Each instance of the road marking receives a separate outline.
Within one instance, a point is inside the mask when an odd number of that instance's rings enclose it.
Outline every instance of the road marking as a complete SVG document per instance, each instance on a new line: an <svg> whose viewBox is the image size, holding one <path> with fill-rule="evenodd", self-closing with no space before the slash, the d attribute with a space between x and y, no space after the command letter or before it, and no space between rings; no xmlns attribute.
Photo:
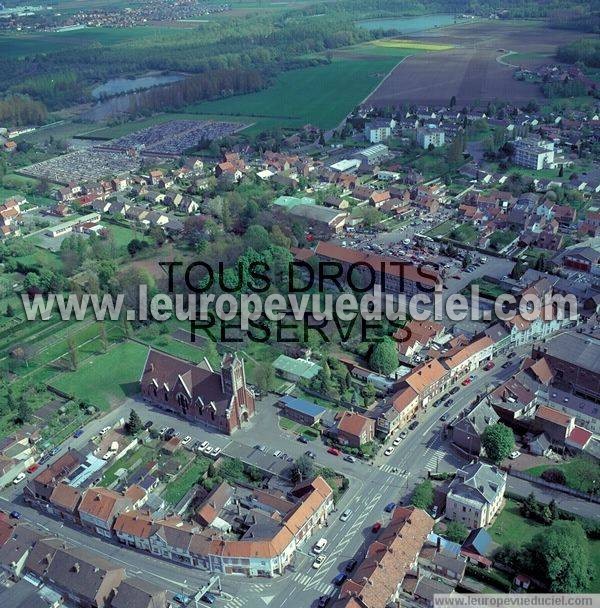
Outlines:
<svg viewBox="0 0 600 608"><path fill-rule="evenodd" d="M261 597L262 601L268 606L275 597L274 595L272 596Z"/></svg>

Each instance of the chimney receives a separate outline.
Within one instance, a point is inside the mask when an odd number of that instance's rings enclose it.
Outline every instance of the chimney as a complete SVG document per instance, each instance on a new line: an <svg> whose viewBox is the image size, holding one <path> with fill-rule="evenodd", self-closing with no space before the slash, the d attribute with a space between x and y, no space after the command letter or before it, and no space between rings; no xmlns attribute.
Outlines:
<svg viewBox="0 0 600 608"><path fill-rule="evenodd" d="M78 562L76 562L72 567L71 571L78 573L80 572L80 566Z"/></svg>
<svg viewBox="0 0 600 608"><path fill-rule="evenodd" d="M441 549L441 538L438 534L437 539L437 551L439 552Z"/></svg>

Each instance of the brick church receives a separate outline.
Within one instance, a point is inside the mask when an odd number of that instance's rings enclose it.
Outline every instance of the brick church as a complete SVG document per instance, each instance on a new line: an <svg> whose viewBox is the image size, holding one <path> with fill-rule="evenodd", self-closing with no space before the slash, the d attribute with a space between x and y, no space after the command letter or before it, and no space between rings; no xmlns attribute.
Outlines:
<svg viewBox="0 0 600 608"><path fill-rule="evenodd" d="M192 422L200 422L229 435L240 428L253 416L255 409L255 397L246 384L244 362L235 354L226 354L221 361L220 371L214 371L206 359L203 367L151 349L148 355L140 381L140 389L144 398L162 408L175 413Z"/></svg>

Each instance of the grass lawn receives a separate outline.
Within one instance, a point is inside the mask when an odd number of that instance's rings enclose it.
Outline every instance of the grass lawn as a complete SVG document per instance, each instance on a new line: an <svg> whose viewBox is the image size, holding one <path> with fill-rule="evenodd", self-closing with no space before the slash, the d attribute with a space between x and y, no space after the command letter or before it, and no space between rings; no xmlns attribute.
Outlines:
<svg viewBox="0 0 600 608"><path fill-rule="evenodd" d="M93 357L82 363L76 371L64 373L52 380L51 384L56 388L79 399L83 399L104 410L116 405L138 392L138 382L147 354L147 347L134 342L123 342L110 349L108 353Z"/></svg>
<svg viewBox="0 0 600 608"><path fill-rule="evenodd" d="M391 56L368 60L355 59L348 61L341 59L334 59L330 64L289 71L277 76L272 86L256 93L235 96L223 99L198 103L188 107L186 111L201 114L216 114L228 117L243 116L254 116L258 119L280 119L294 121L296 126L310 122L322 128L331 128L337 126L347 113L365 98L381 80L397 64L397 57Z"/></svg>
<svg viewBox="0 0 600 608"><path fill-rule="evenodd" d="M497 251L501 250L512 242L517 238L518 234L509 230L503 230L501 231L497 231L492 234L490 238L490 248L491 248Z"/></svg>
<svg viewBox="0 0 600 608"><path fill-rule="evenodd" d="M279 426L283 429L287 430L291 430L295 428L297 424L293 421L289 419L282 416L279 416Z"/></svg>
<svg viewBox="0 0 600 608"><path fill-rule="evenodd" d="M554 465L543 465L529 469L526 472L534 476L539 477L546 469L557 469L563 472L568 486L584 492L588 492L593 489L600 487L600 465L590 459L582 457L577 457L565 463Z"/></svg>
<svg viewBox="0 0 600 608"><path fill-rule="evenodd" d="M186 493L191 487L199 482L202 476L207 471L211 461L206 458L198 456L176 479L168 484L166 489L163 494L164 500L171 505L175 505L184 497Z"/></svg>
<svg viewBox="0 0 600 608"><path fill-rule="evenodd" d="M441 236L446 236L456 226L456 222L452 220L446 220L425 233L425 235L430 237Z"/></svg>
<svg viewBox="0 0 600 608"><path fill-rule="evenodd" d="M490 529L488 530L495 542L499 544L513 543L519 545L529 542L535 535L547 526L522 517L519 512L520 503L511 499L507 499L506 504L504 508Z"/></svg>
<svg viewBox="0 0 600 608"><path fill-rule="evenodd" d="M453 239L459 241L463 243L469 243L475 241L477 237L477 230L472 226L468 224L462 224L455 228L450 232L448 236Z"/></svg>

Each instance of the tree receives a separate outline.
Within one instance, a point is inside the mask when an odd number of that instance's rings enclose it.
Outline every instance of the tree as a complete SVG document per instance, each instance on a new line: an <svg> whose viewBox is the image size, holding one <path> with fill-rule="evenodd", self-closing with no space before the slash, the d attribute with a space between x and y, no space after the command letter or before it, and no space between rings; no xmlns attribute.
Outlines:
<svg viewBox="0 0 600 608"><path fill-rule="evenodd" d="M412 505L418 508L426 510L432 507L434 500L434 493L433 486L430 480L424 480L415 487L412 498Z"/></svg>
<svg viewBox="0 0 600 608"><path fill-rule="evenodd" d="M388 337L386 337L374 345L369 359L369 363L372 369L379 373L390 375L398 368L399 362L397 348L395 342Z"/></svg>
<svg viewBox="0 0 600 608"><path fill-rule="evenodd" d="M526 548L526 562L529 571L533 572L544 580L549 590L553 593L581 593L587 590L591 579L592 565L590 561L589 546L584 530L579 522L559 520L555 522L547 529L537 534Z"/></svg>
<svg viewBox="0 0 600 608"><path fill-rule="evenodd" d="M514 435L510 428L501 423L497 423L486 427L482 435L482 443L487 455L496 465L509 456L514 449L515 445Z"/></svg>
<svg viewBox="0 0 600 608"><path fill-rule="evenodd" d="M135 436L143 430L143 424L141 418L135 410L131 409L128 422L126 424L126 430L129 435Z"/></svg>
<svg viewBox="0 0 600 608"><path fill-rule="evenodd" d="M8 302L6 309L6 317L14 317L15 314L13 306L9 303Z"/></svg>
<svg viewBox="0 0 600 608"><path fill-rule="evenodd" d="M17 420L23 424L29 422L32 416L32 409L30 404L28 400L25 395L21 395L18 400L17 407Z"/></svg>
<svg viewBox="0 0 600 608"><path fill-rule="evenodd" d="M269 248L271 244L271 240L268 231L262 226L254 224L249 226L244 236L244 241L247 247L251 247L257 251L262 251Z"/></svg>
<svg viewBox="0 0 600 608"><path fill-rule="evenodd" d="M465 525L459 522L451 521L447 526L444 535L447 539L453 542L460 543L464 542L468 535L469 531Z"/></svg>
<svg viewBox="0 0 600 608"><path fill-rule="evenodd" d="M267 364L260 364L256 366L254 377L256 386L263 392L267 392L271 389L272 383L274 379L274 371L271 365Z"/></svg>
<svg viewBox="0 0 600 608"><path fill-rule="evenodd" d="M304 455L296 460L294 467L292 471L292 480L295 484L305 480L310 479L314 476L314 467L313 462L308 456Z"/></svg>

